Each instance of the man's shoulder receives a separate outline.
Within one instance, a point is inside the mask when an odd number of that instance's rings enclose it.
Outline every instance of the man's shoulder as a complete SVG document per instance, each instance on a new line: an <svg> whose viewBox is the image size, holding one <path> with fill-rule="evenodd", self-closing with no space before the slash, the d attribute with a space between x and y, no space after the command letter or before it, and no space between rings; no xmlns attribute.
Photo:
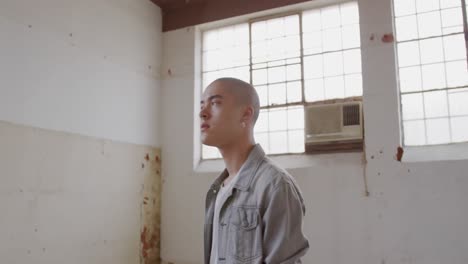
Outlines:
<svg viewBox="0 0 468 264"><path fill-rule="evenodd" d="M284 184L294 184L294 179L284 168L280 166L268 157L264 157L264 158L256 173L257 183L258 187L272 188L274 189Z"/></svg>

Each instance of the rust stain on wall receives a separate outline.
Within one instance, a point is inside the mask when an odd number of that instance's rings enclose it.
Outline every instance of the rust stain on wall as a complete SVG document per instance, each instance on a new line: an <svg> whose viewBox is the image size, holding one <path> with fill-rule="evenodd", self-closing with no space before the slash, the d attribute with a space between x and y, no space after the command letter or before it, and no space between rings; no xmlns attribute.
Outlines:
<svg viewBox="0 0 468 264"><path fill-rule="evenodd" d="M389 34L385 34L383 35L381 41L382 39L382 42L386 43L390 43L394 41L394 37L392 33L387 33Z"/></svg>
<svg viewBox="0 0 468 264"><path fill-rule="evenodd" d="M396 160L401 162L403 155L404 152L402 147L400 145L397 149L396 158Z"/></svg>
<svg viewBox="0 0 468 264"><path fill-rule="evenodd" d="M140 264L160 264L160 221L161 199L161 186L160 163L160 150L155 150L146 155L143 162L145 164L144 169L144 182L141 197L141 213L140 236ZM155 157L154 159L150 159L150 157ZM148 201L154 201L151 203Z"/></svg>

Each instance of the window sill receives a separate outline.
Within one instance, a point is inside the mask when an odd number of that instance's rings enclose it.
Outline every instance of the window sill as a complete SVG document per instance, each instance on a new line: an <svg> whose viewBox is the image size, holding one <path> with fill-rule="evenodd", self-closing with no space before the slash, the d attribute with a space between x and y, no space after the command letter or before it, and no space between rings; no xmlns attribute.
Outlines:
<svg viewBox="0 0 468 264"><path fill-rule="evenodd" d="M441 145L425 146L404 147L404 154L402 158L402 162L407 163L423 162L440 161L466 160L468 160L468 142L458 143Z"/></svg>
<svg viewBox="0 0 468 264"><path fill-rule="evenodd" d="M268 155L278 165L285 169L289 169L310 168L318 166L334 166L337 162L341 164L345 163L352 164L359 164L363 163L363 152L354 152L350 153L317 154L312 155L306 154L298 154L276 155ZM199 162L195 169L195 173L206 173L221 172L225 167L223 159L216 159L214 160L203 160Z"/></svg>

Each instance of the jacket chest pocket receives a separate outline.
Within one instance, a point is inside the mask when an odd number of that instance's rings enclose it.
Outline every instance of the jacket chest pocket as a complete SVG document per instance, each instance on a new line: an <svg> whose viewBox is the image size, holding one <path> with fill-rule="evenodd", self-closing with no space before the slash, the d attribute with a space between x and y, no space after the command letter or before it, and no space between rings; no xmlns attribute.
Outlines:
<svg viewBox="0 0 468 264"><path fill-rule="evenodd" d="M246 263L251 261L256 258L261 256L262 239L260 225L259 226L260 217L258 208L252 207L233 207L230 219L229 238L229 248L231 254L234 258L242 263Z"/></svg>

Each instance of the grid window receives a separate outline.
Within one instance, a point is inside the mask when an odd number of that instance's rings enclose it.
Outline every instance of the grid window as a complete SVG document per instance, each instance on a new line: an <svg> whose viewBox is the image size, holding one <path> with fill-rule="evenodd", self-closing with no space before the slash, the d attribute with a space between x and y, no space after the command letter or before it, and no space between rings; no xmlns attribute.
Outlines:
<svg viewBox="0 0 468 264"><path fill-rule="evenodd" d="M400 93L404 139L404 145L410 146L442 144L468 141L468 110L466 102L468 102L468 82L466 46L463 28L464 24L461 0L394 0L395 26L396 30Z"/></svg>
<svg viewBox="0 0 468 264"><path fill-rule="evenodd" d="M251 83L255 87L260 99L261 112L254 131L256 141L262 145L267 154L304 153L304 105L313 102L362 95L361 57L358 6L356 2L349 2L290 15L260 20L203 32L203 88L218 77L236 77ZM202 159L220 158L218 151L213 147L202 146ZM230 38L225 35L232 34Z"/></svg>

